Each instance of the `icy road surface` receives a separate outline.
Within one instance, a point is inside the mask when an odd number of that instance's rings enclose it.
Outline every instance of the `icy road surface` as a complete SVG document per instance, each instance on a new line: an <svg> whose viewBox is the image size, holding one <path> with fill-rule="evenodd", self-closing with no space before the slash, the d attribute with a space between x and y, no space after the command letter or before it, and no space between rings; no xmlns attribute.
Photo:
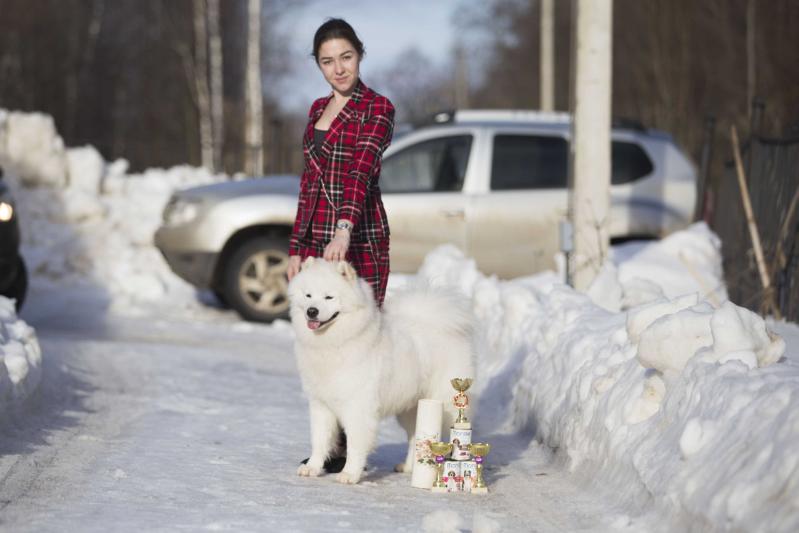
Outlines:
<svg viewBox="0 0 799 533"><path fill-rule="evenodd" d="M194 530L271 531L420 531L435 511L453 511L461 515L461 531L473 531L475 524L505 531L605 531L630 524L621 514L581 487L581 480L565 472L527 435L496 433L474 437L491 442L494 448L487 460L488 496L436 495L409 486L409 476L393 473L392 466L404 457L403 432L395 422L385 422L365 480L357 486L339 486L331 476L315 479L296 477L297 462L308 455L308 417L292 352L292 337L287 323L269 326L243 324L231 312L208 310L195 319L146 317L116 318L105 315L100 304L74 290L72 294L32 293L22 317L37 330L43 350L45 374L38 394L26 407L3 420L0 444L0 528L4 531L159 531Z"/></svg>

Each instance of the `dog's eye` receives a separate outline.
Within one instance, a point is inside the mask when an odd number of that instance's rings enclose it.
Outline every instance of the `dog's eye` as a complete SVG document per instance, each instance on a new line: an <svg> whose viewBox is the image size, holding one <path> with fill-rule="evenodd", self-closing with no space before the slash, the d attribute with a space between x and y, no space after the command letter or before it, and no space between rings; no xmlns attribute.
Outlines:
<svg viewBox="0 0 799 533"><path fill-rule="evenodd" d="M305 294L306 298L311 298L311 294L306 294L306 296Z"/></svg>
<svg viewBox="0 0 799 533"><path fill-rule="evenodd" d="M333 298L334 297L327 295L329 296L325 296L325 300L332 300Z"/></svg>

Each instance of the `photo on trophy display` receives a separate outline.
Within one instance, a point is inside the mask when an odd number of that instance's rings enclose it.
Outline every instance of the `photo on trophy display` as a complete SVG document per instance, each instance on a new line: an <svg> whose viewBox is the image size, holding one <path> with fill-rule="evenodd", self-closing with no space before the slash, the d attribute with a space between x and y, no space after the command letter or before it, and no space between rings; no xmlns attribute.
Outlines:
<svg viewBox="0 0 799 533"><path fill-rule="evenodd" d="M444 473L443 480L446 484L447 492L455 492L459 491L459 486L461 474L461 464L457 461L446 461L444 464Z"/></svg>

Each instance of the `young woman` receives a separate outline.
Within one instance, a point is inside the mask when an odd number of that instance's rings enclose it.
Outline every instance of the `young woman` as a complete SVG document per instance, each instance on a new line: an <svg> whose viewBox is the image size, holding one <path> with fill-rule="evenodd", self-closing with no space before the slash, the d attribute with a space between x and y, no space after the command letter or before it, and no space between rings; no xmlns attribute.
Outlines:
<svg viewBox="0 0 799 533"><path fill-rule="evenodd" d="M364 47L351 26L342 19L330 19L319 27L314 37L313 58L332 90L331 94L316 100L311 107L303 141L305 167L303 172L296 218L290 242L288 276L290 280L299 270L301 262L308 256L323 257L328 260L345 260L351 263L360 276L371 285L377 305L383 304L389 270L389 229L378 183L383 153L390 143L393 130L394 108L389 100L370 89L360 80L359 66L364 54Z"/></svg>
<svg viewBox="0 0 799 533"><path fill-rule="evenodd" d="M313 45L313 58L332 90L330 95L317 99L311 106L303 140L305 166L301 181L297 213L290 241L288 275L290 281L299 271L301 263L308 256L348 261L371 286L378 306L383 304L389 271L389 229L378 183L383 153L390 143L394 124L394 108L389 100L370 89L360 80L359 66L364 54L364 46L351 26L343 19L329 19L316 30ZM346 460L346 437L342 431L339 437L339 454L326 460L324 467L327 472L341 472Z"/></svg>

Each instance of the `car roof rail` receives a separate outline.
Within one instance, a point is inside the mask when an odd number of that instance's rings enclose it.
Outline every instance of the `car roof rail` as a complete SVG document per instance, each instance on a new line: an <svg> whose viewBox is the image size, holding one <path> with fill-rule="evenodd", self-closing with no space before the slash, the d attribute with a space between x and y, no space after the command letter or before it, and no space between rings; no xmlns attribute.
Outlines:
<svg viewBox="0 0 799 533"><path fill-rule="evenodd" d="M570 120L570 115L565 112L555 112L515 109L466 109L454 111L453 122L536 122L559 123L568 123Z"/></svg>
<svg viewBox="0 0 799 533"><path fill-rule="evenodd" d="M519 109L451 109L440 111L430 115L428 119L420 124L414 124L414 127L434 125L441 125L457 123L511 123L516 122L529 123L570 124L572 116L568 112L554 111L555 112ZM650 133L657 136L663 132L647 128L640 120L622 117L613 117L611 123L612 128L637 131L643 133Z"/></svg>

